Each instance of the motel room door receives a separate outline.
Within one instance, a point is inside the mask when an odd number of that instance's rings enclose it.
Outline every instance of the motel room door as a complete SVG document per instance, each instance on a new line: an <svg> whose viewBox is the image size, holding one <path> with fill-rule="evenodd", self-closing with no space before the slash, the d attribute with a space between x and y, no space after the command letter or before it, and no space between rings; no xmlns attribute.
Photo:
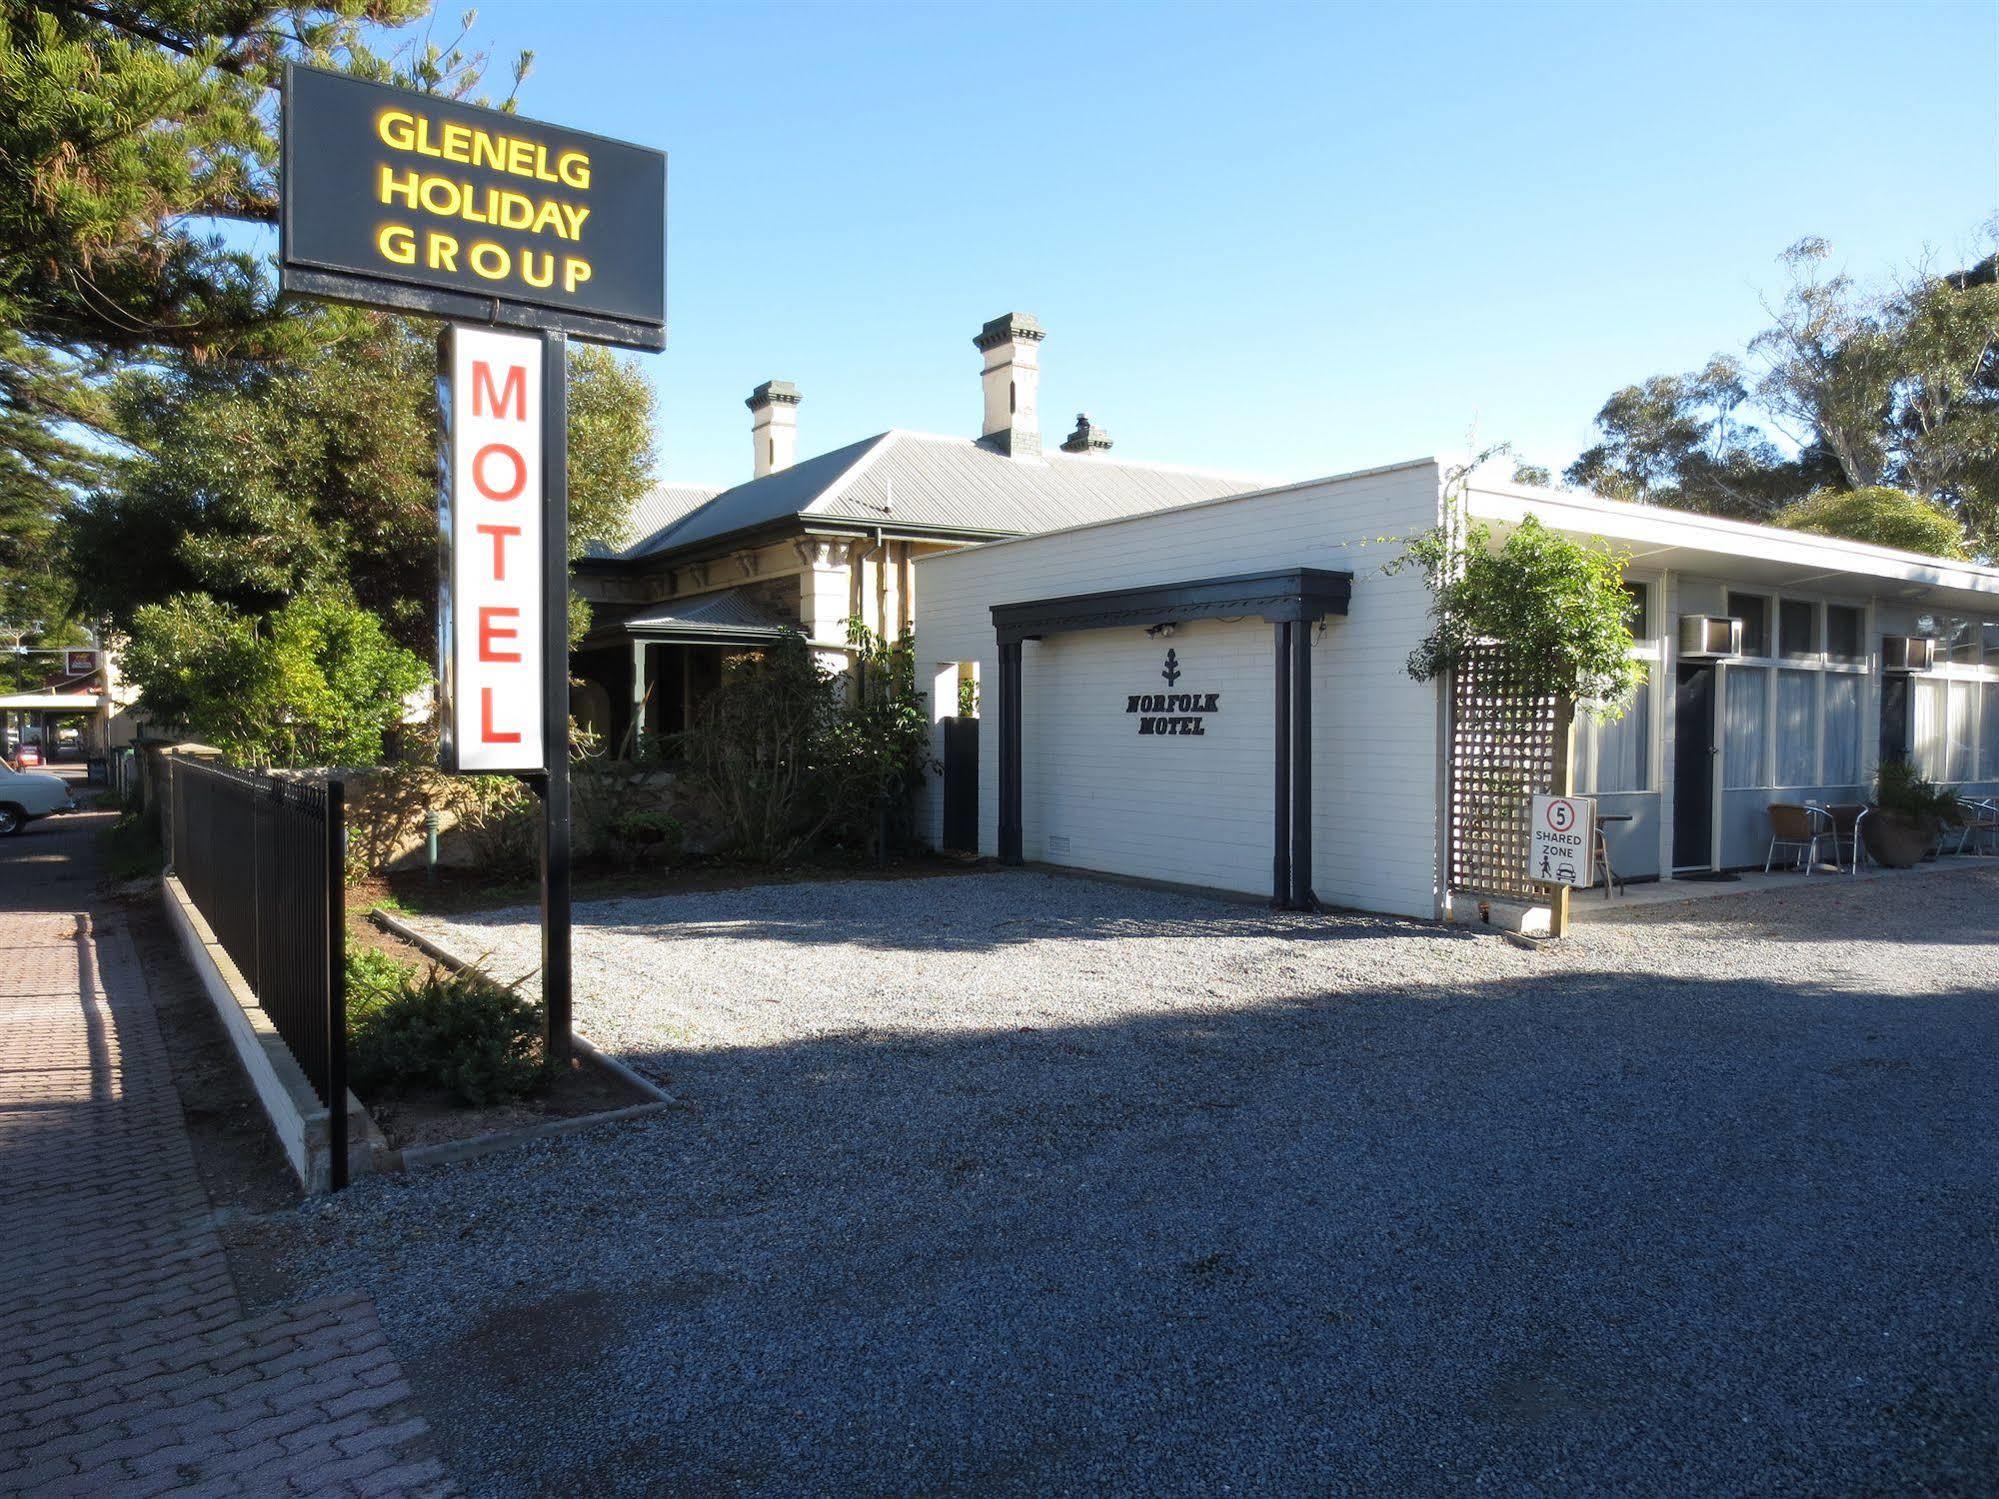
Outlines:
<svg viewBox="0 0 1999 1499"><path fill-rule="evenodd" d="M1672 865L1674 872L1711 869L1714 865L1713 818L1717 761L1715 698L1717 670L1714 666L1681 664L1677 670L1674 724Z"/></svg>
<svg viewBox="0 0 1999 1499"><path fill-rule="evenodd" d="M1882 764L1904 761L1910 758L1911 732L1912 677L1905 675L1884 675L1881 681L1880 706L1879 759Z"/></svg>

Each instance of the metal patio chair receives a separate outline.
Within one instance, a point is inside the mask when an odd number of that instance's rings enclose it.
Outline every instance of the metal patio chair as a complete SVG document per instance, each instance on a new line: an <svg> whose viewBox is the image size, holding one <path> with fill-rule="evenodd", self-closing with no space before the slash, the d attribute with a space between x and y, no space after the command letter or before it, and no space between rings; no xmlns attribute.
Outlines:
<svg viewBox="0 0 1999 1499"><path fill-rule="evenodd" d="M1829 821L1830 832L1824 835L1832 844L1834 869L1841 872L1856 872L1862 852L1860 824L1869 809L1862 803L1841 803L1835 804L1808 802L1806 806Z"/></svg>
<svg viewBox="0 0 1999 1499"><path fill-rule="evenodd" d="M1766 857L1764 873L1769 873L1777 851L1781 847L1795 849L1803 860L1805 874L1809 876L1817 866L1820 844L1833 837L1833 821L1826 808L1804 804L1770 803L1767 808L1772 834Z"/></svg>
<svg viewBox="0 0 1999 1499"><path fill-rule="evenodd" d="M1960 804L1965 818L1963 835L1957 851L1962 852L1968 847L1972 853L1999 853L1999 799L1983 797L1961 799Z"/></svg>

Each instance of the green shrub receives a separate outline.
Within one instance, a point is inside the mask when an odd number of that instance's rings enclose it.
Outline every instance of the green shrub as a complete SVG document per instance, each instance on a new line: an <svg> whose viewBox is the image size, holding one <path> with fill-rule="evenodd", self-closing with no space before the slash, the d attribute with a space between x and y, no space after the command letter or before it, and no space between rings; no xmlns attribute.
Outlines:
<svg viewBox="0 0 1999 1499"><path fill-rule="evenodd" d="M1947 822L1957 820L1960 812L1959 799L1954 789L1939 785L1923 776L1913 764L1905 760L1889 760L1881 763L1877 770L1875 786L1875 804L1884 810L1901 813L1917 819L1932 818Z"/></svg>
<svg viewBox="0 0 1999 1499"><path fill-rule="evenodd" d="M439 1087L466 1105L478 1107L520 1099L547 1084L540 1009L510 988L474 971L452 973L434 966L421 974L405 969L374 1003L349 1004L349 1073L354 1088L367 1096L415 1088ZM376 968L371 980L385 980L387 972Z"/></svg>
<svg viewBox="0 0 1999 1499"><path fill-rule="evenodd" d="M345 960L347 1002L352 1030L352 1017L358 1008L363 1010L375 1008L400 991L415 972L414 965L405 963L378 949L349 947Z"/></svg>
<svg viewBox="0 0 1999 1499"><path fill-rule="evenodd" d="M478 869L489 877L500 879L532 875L537 867L539 842L537 801L533 793L516 778L505 776L467 776L458 779L453 790L458 814L457 827L466 840Z"/></svg>
<svg viewBox="0 0 1999 1499"><path fill-rule="evenodd" d="M685 836L683 824L671 814L655 809L639 809L622 813L611 820L607 832L627 862L636 863L649 854L670 860L678 856Z"/></svg>
<svg viewBox="0 0 1999 1499"><path fill-rule="evenodd" d="M1786 506L1772 518L1778 526L1956 560L1970 558L1964 526L1945 508L1920 496L1884 485L1845 491L1819 490Z"/></svg>

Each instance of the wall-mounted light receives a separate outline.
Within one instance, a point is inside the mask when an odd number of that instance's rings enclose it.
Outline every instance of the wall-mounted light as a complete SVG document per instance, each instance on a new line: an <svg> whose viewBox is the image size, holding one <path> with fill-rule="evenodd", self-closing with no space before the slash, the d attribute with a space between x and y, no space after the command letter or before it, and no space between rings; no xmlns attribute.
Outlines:
<svg viewBox="0 0 1999 1499"><path fill-rule="evenodd" d="M1174 636L1177 628L1176 624L1172 622L1163 622L1147 628L1146 633L1149 638L1170 638Z"/></svg>

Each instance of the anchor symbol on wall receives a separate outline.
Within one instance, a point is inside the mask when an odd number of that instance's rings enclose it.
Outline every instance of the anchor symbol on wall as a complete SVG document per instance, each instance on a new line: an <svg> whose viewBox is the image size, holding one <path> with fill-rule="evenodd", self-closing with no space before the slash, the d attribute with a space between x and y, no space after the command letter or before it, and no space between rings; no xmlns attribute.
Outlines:
<svg viewBox="0 0 1999 1499"><path fill-rule="evenodd" d="M1176 683L1181 675L1174 650L1169 649L1165 659L1165 665L1161 675L1167 682L1171 686Z"/></svg>

